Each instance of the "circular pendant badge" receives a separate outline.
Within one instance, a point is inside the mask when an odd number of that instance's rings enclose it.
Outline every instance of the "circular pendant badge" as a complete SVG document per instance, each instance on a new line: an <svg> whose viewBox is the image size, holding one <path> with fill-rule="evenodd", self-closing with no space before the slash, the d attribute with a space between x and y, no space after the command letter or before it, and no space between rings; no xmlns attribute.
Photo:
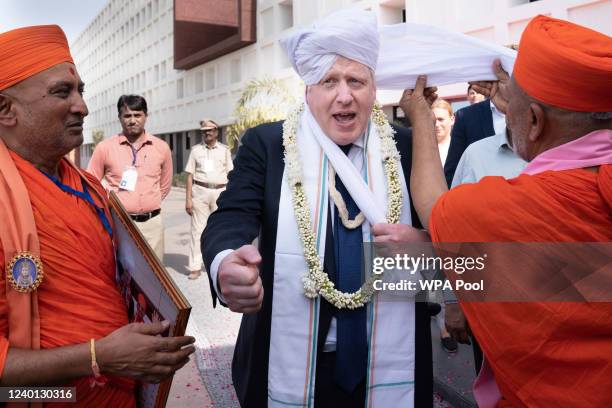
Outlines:
<svg viewBox="0 0 612 408"><path fill-rule="evenodd" d="M28 252L20 252L8 263L7 270L7 278L10 282L12 286L16 291L24 293L29 293L37 289L43 279L43 272L42 263L39 257Z"/></svg>

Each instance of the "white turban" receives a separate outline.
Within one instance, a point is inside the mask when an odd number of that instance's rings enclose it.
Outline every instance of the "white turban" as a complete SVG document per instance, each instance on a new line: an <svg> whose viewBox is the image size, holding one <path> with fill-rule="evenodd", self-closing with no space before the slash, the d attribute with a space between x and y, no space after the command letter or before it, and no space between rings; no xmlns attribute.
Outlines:
<svg viewBox="0 0 612 408"><path fill-rule="evenodd" d="M295 70L303 80L306 85L312 85L320 82L335 62L338 55L358 62L367 66L375 72L378 58L379 46L379 38L376 13L352 9L348 9L333 13L320 20L309 29L297 30L287 37L281 40L281 45L284 49Z"/></svg>

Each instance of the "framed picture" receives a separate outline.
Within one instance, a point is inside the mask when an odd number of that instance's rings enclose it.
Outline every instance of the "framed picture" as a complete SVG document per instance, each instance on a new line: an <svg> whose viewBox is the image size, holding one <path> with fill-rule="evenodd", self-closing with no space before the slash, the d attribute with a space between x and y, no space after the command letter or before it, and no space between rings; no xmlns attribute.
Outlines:
<svg viewBox="0 0 612 408"><path fill-rule="evenodd" d="M110 192L110 206L111 214L114 224L114 236L117 248L117 280L120 290L128 308L129 322L151 322L167 320L171 323L168 331L161 335L166 336L181 336L185 334L188 318L191 310L191 306L179 290L161 262L156 256L130 217L114 192ZM138 406L144 408L165 407L172 381L172 377L158 384L139 383L137 391Z"/></svg>

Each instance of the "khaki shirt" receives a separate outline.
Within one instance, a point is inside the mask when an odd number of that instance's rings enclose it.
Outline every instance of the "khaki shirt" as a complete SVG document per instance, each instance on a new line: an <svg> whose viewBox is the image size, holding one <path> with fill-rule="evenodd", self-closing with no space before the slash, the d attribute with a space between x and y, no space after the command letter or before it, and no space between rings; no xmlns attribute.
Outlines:
<svg viewBox="0 0 612 408"><path fill-rule="evenodd" d="M205 144L199 144L192 147L187 163L185 167L185 172L192 174L195 181L206 183L223 184L227 184L227 175L233 168L233 163L230 151L226 145L217 142L214 147L210 148Z"/></svg>

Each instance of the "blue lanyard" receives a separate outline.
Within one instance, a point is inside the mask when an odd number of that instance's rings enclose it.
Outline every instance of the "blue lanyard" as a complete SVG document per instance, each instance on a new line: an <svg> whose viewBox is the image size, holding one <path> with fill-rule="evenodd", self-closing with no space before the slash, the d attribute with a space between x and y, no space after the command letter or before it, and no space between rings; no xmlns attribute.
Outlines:
<svg viewBox="0 0 612 408"><path fill-rule="evenodd" d="M132 166L135 166L138 152L143 148L146 143L147 142L143 142L143 144L137 149L133 148L135 147L130 143L127 144L130 146L133 156ZM146 160L146 155L145 158Z"/></svg>
<svg viewBox="0 0 612 408"><path fill-rule="evenodd" d="M94 208L104 227L109 234L112 240L113 233L111 225L104 211L104 209L97 206L88 190L86 183L82 179L83 192L74 189L64 184L58 179L52 175L48 174L41 170L41 172L57 185L61 190L84 200L90 204Z"/></svg>

